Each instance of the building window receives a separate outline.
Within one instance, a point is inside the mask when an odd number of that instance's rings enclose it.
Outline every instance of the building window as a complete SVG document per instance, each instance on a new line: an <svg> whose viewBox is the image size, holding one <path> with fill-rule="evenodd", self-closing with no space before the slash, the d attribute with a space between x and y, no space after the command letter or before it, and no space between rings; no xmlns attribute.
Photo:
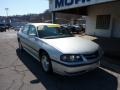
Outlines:
<svg viewBox="0 0 120 90"><path fill-rule="evenodd" d="M111 16L109 15L97 15L96 24L96 29L109 29L110 24L110 20Z"/></svg>

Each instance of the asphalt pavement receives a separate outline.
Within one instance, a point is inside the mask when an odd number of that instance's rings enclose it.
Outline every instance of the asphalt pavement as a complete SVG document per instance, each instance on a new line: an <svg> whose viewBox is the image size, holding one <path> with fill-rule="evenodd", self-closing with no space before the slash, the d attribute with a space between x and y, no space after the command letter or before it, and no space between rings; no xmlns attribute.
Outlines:
<svg viewBox="0 0 120 90"><path fill-rule="evenodd" d="M43 72L41 68L41 64L31 56L27 53L25 51L22 53L19 52L16 33L15 31L8 31L6 32L0 32L0 90L120 90L120 74L106 68L101 67L95 70L85 74L77 76L69 77L65 76L61 76L57 74L51 74L49 75Z"/></svg>

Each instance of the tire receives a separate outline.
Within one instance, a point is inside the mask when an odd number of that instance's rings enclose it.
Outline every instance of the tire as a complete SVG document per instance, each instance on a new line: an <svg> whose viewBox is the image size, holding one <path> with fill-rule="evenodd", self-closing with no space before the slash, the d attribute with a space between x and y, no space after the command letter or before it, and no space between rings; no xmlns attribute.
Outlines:
<svg viewBox="0 0 120 90"><path fill-rule="evenodd" d="M44 72L48 73L52 73L52 66L51 61L48 54L44 52L41 54L41 55L40 59L42 68Z"/></svg>

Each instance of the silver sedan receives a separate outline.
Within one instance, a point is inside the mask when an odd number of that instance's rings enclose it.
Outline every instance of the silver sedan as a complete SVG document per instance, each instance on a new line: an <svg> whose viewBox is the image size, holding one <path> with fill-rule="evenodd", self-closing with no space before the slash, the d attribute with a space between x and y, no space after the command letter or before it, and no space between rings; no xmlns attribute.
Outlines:
<svg viewBox="0 0 120 90"><path fill-rule="evenodd" d="M33 56L35 58L41 62L43 70L47 73L55 72L60 74L63 75L74 75L92 70L98 67L99 67L99 62L103 54L103 52L99 45L91 41L83 39L84 38L77 37L71 34L69 31L62 27L58 24L39 23L38 23L29 23L25 25L22 30L19 31L17 35L18 37L18 41L20 50L22 51L23 49Z"/></svg>

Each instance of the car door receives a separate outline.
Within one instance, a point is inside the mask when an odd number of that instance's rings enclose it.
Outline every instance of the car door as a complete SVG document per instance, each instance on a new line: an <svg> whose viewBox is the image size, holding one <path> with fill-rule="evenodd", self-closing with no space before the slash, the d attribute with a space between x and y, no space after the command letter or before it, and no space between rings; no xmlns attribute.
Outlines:
<svg viewBox="0 0 120 90"><path fill-rule="evenodd" d="M29 36L28 41L28 43L29 49L32 55L38 58L39 56L39 43L38 45L39 41L38 38L37 40L38 36L37 31L35 26L31 25L29 27L28 34L28 38Z"/></svg>
<svg viewBox="0 0 120 90"><path fill-rule="evenodd" d="M29 25L25 25L23 29L21 30L20 39L21 42L23 47L26 49L28 49L28 44L27 46L28 40L28 35Z"/></svg>

